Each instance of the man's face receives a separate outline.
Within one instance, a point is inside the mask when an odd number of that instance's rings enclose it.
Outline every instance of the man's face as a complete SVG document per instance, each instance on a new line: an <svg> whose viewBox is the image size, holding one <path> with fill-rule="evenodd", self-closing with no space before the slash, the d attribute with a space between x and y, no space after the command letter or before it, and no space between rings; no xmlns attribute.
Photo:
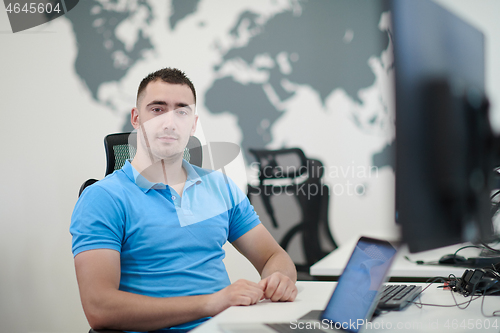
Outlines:
<svg viewBox="0 0 500 333"><path fill-rule="evenodd" d="M194 96L188 85L172 84L158 80L149 83L146 88L139 97L137 108L132 109L131 121L134 128L138 130L138 140L143 148L152 160L153 163L161 159L169 159L181 156L188 142L190 136L194 135L198 117L195 113L195 105Z"/></svg>

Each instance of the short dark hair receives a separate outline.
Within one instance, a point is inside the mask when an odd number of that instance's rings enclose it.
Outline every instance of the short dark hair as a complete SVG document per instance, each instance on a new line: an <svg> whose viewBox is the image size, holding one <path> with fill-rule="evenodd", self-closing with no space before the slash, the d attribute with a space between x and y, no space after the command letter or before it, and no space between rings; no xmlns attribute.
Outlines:
<svg viewBox="0 0 500 333"><path fill-rule="evenodd" d="M140 95L146 88L149 83L155 81L160 80L164 82L174 84L187 85L191 90L193 94L195 102L196 104L196 92L193 84L183 71L175 68L170 68L166 67L155 72L151 73L142 80L139 86L137 94L137 102Z"/></svg>

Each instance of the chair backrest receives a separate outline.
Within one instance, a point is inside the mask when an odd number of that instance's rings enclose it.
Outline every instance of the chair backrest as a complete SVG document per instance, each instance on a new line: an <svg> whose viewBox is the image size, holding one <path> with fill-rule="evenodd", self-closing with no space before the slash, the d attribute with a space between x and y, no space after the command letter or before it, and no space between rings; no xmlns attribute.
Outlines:
<svg viewBox="0 0 500 333"><path fill-rule="evenodd" d="M259 166L259 186L248 185L248 196L262 222L282 247L287 251L297 267L298 271L308 273L309 267L337 247L330 231L328 220L329 192L328 186L322 182L324 168L322 163L318 160L307 158L301 149L297 148L275 150L261 150L249 149L256 158Z"/></svg>
<svg viewBox="0 0 500 333"><path fill-rule="evenodd" d="M137 147L137 132L126 132L124 133L120 133L110 134L105 137L104 142L106 154L107 166L105 175L111 174L113 172L122 168L127 159L133 159L136 153ZM201 167L202 163L202 148L201 143L198 138L191 136L185 149L183 158L192 164Z"/></svg>
<svg viewBox="0 0 500 333"><path fill-rule="evenodd" d="M137 147L137 132L125 132L123 133L118 133L110 134L105 137L104 142L106 157L106 166L105 177L117 170L121 169L128 159L133 159L136 153ZM184 152L183 158L192 164L201 167L202 165L202 146L200 141L196 136L191 136L185 149ZM79 191L79 197L84 189L98 181L95 179L89 179L83 183Z"/></svg>

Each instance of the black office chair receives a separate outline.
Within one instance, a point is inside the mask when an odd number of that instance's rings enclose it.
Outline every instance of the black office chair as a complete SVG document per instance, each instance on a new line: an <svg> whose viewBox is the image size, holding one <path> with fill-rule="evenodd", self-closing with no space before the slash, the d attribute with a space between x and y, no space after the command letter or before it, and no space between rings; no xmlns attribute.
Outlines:
<svg viewBox="0 0 500 333"><path fill-rule="evenodd" d="M108 134L104 139L104 143L106 155L106 163L107 161L105 176L110 174L117 170L121 169L128 159L133 159L136 153L137 141L137 132L127 132L123 133ZM192 164L201 167L202 163L202 147L201 143L197 137L191 136L185 149L183 158ZM83 183L79 191L79 197L87 186L89 186L98 181L95 179L89 179Z"/></svg>
<svg viewBox="0 0 500 333"><path fill-rule="evenodd" d="M323 170L323 164L318 160L307 158L301 149L297 148L275 150L261 150L249 149L256 158L259 166L259 186L248 185L248 196L262 222L282 247L287 251L294 262L299 273L299 278L311 279L308 268L337 247L330 231L328 222L329 188L322 182Z"/></svg>

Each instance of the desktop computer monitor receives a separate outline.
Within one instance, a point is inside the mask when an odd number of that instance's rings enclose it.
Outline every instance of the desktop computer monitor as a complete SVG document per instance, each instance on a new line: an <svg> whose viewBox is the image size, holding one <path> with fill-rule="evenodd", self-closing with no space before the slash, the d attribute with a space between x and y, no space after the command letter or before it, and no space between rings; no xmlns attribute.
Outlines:
<svg viewBox="0 0 500 333"><path fill-rule="evenodd" d="M402 230L403 241L408 244L410 252L417 252L468 241L475 242L487 242L493 233L490 212L489 179L493 169L493 137L488 117L488 105L484 92L485 70L484 47L485 41L483 33L457 16L430 0L395 0L389 3L391 9L395 67L396 126L395 157L396 192L396 219Z"/></svg>

